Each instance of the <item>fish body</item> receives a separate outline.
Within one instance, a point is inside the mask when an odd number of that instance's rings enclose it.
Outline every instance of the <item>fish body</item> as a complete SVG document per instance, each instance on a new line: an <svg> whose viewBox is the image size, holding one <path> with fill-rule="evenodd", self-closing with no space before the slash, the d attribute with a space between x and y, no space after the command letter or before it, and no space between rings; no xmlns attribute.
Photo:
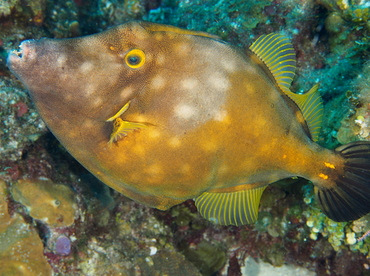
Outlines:
<svg viewBox="0 0 370 276"><path fill-rule="evenodd" d="M364 141L341 150L366 152L360 161L360 175L356 181L346 174L347 161L341 152L325 149L313 141L317 138L322 112L322 104L316 88L302 97L288 90L295 70L294 50L286 39L278 35L264 36L253 44L250 52L239 49L209 34L135 20L101 33L80 38L28 40L21 44L21 52L9 54L8 67L27 87L39 113L55 136L78 161L107 185L131 198L149 206L164 210L189 199L196 198L196 204L203 216L216 223L240 225L256 221L260 196L267 185L280 179L297 176L311 180L316 185L318 199L325 213L337 220L354 219L370 211L368 182L370 145ZM362 184L355 188L333 194L342 178ZM363 209L352 203L343 206L336 203L336 197L348 199L347 193L360 202ZM323 190L326 194L319 199Z"/></svg>

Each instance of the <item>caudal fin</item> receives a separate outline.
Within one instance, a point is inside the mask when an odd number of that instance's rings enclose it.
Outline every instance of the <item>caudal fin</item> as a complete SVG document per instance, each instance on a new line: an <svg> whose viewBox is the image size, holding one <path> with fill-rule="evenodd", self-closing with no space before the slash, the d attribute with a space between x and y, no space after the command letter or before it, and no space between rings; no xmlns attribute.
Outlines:
<svg viewBox="0 0 370 276"><path fill-rule="evenodd" d="M370 212L370 142L364 141L357 141L339 147L335 149L336 153L344 158L344 165L341 175L336 175L336 185L329 188L315 187L315 195L324 213L330 218L335 221L348 221L355 220L365 215Z"/></svg>

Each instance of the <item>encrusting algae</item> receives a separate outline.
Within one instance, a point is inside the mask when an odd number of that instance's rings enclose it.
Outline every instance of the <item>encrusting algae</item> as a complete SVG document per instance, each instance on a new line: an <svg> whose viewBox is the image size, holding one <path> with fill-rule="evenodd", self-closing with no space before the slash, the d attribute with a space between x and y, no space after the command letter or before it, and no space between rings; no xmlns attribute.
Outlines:
<svg viewBox="0 0 370 276"><path fill-rule="evenodd" d="M131 198L152 207L164 210L193 197L200 213L209 220L222 225L241 225L256 222L260 198L267 185L281 179L298 176L311 180L314 184L316 197L324 213L334 221L356 220L370 211L370 142L355 142L339 147L333 152L316 144L323 114L322 102L316 85L306 94L300 95L289 91L295 72L296 63L294 50L287 38L278 34L263 35L253 43L247 53L228 44L209 34L141 21L127 23L96 35L79 38L59 40L47 39L23 41L20 51L9 55L8 66L26 85L40 114L53 133L73 156L91 172L108 185ZM112 119L122 119L124 137L112 136ZM140 128L133 124L141 124L148 126ZM109 141L114 141L114 147L109 147Z"/></svg>

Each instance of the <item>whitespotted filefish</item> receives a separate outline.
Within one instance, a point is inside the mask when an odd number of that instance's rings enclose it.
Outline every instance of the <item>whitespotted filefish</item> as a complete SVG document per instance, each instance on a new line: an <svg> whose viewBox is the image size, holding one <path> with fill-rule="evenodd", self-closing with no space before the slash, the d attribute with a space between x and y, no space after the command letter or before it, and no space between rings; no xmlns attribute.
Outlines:
<svg viewBox="0 0 370 276"><path fill-rule="evenodd" d="M210 34L141 21L133 21L110 29L101 33L80 38L27 40L20 45L20 51L15 51L8 56L8 67L27 87L40 115L57 138L74 157L95 176L120 193L149 206L164 210L192 198L203 217L215 223L226 225L241 225L256 222L261 195L269 183L296 176L311 180L315 187L317 200L326 215L337 222L357 219L370 211L370 142L354 142L331 151L316 144L324 111L317 84L305 94L301 95L291 92L290 87L295 74L296 62L294 50L288 39L278 34L263 35L246 51L233 46Z"/></svg>

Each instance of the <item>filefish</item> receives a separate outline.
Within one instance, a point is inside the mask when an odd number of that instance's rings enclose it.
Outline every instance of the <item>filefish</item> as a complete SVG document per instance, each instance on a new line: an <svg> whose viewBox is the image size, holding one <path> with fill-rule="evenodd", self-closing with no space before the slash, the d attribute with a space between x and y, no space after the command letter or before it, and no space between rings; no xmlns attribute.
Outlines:
<svg viewBox="0 0 370 276"><path fill-rule="evenodd" d="M75 158L96 177L117 191L136 201L161 210L165 210L188 199L194 199L197 207L203 217L217 224L237 226L256 222L261 195L268 185L281 179L298 176L309 180L314 184L317 201L326 215L336 221L356 220L370 211L370 142L358 141L330 150L317 145L323 113L323 106L317 84L305 94L297 94L289 90L295 74L296 62L294 48L287 38L279 34L262 35L246 51L233 46L211 34L141 21L132 21L100 33L80 38L27 40L21 43L20 50L10 53L7 60L8 67L26 86L40 115L54 135Z"/></svg>

